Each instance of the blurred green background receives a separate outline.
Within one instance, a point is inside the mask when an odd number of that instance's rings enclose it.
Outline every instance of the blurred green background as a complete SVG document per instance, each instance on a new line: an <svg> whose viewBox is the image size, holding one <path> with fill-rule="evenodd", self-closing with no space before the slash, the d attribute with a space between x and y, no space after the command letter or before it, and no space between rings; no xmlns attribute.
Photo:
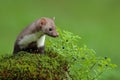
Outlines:
<svg viewBox="0 0 120 80"><path fill-rule="evenodd" d="M18 34L22 29L33 21L41 17L53 17L55 16L56 18L55 23L56 21L56 25L65 30L72 32L81 36L82 38L81 42L80 43L84 45L85 44L90 48L94 49L99 56L106 56L111 57L112 61L112 62L117 64L119 69L117 73L115 72L113 73L118 75L118 72L120 75L120 46L120 0L0 0L0 54L3 54L8 53L12 54L12 51L15 39ZM120 80L120 79L116 78L115 80ZM114 80L110 78L109 80Z"/></svg>

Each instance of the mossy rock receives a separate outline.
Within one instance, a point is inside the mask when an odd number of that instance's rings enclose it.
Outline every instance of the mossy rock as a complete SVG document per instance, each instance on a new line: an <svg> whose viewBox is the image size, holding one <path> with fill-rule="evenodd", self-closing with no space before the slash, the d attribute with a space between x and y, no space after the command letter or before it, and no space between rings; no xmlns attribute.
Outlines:
<svg viewBox="0 0 120 80"><path fill-rule="evenodd" d="M67 66L68 65L67 62L63 56L59 54L55 53L51 53L51 52L44 54L32 54L24 52L21 52L15 55L9 56L5 56L0 59L0 79L19 80L19 79L24 80L28 79L41 80L66 80Z"/></svg>

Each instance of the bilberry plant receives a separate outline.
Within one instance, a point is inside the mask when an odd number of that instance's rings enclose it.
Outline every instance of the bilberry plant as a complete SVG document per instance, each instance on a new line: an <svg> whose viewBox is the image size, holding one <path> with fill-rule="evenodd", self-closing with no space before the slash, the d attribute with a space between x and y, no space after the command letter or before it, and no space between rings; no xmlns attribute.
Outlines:
<svg viewBox="0 0 120 80"><path fill-rule="evenodd" d="M111 63L111 59L107 57L98 57L96 56L96 52L92 49L87 48L87 46L85 45L82 47L79 46L81 38L81 37L77 36L79 35L74 35L73 33L66 31L61 31L59 28L58 30L59 34L60 34L59 38L55 39L49 38L46 43L47 47L47 51L56 52L61 55L65 57L65 58L68 63L67 67L68 69L69 79L74 80L96 80L100 78L101 74L116 67L116 65Z"/></svg>

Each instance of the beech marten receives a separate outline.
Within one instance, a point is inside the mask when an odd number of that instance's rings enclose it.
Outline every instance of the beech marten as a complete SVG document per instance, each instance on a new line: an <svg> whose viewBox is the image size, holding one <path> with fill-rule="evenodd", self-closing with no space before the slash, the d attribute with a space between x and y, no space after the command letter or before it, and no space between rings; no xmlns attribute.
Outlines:
<svg viewBox="0 0 120 80"><path fill-rule="evenodd" d="M54 20L56 18L48 18L44 17L42 18L41 18L35 21L23 30L18 36L14 45L14 49L13 54L16 54L20 51L24 51L36 53L44 53L44 49L45 35L48 35L52 37L58 37L58 32L56 30Z"/></svg>

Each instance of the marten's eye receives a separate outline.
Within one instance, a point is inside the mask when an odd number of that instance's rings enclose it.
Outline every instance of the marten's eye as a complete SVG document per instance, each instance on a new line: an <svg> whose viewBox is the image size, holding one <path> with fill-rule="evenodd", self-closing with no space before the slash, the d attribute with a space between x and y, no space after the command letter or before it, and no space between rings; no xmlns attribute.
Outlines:
<svg viewBox="0 0 120 80"><path fill-rule="evenodd" d="M49 31L52 31L52 28L49 28Z"/></svg>

